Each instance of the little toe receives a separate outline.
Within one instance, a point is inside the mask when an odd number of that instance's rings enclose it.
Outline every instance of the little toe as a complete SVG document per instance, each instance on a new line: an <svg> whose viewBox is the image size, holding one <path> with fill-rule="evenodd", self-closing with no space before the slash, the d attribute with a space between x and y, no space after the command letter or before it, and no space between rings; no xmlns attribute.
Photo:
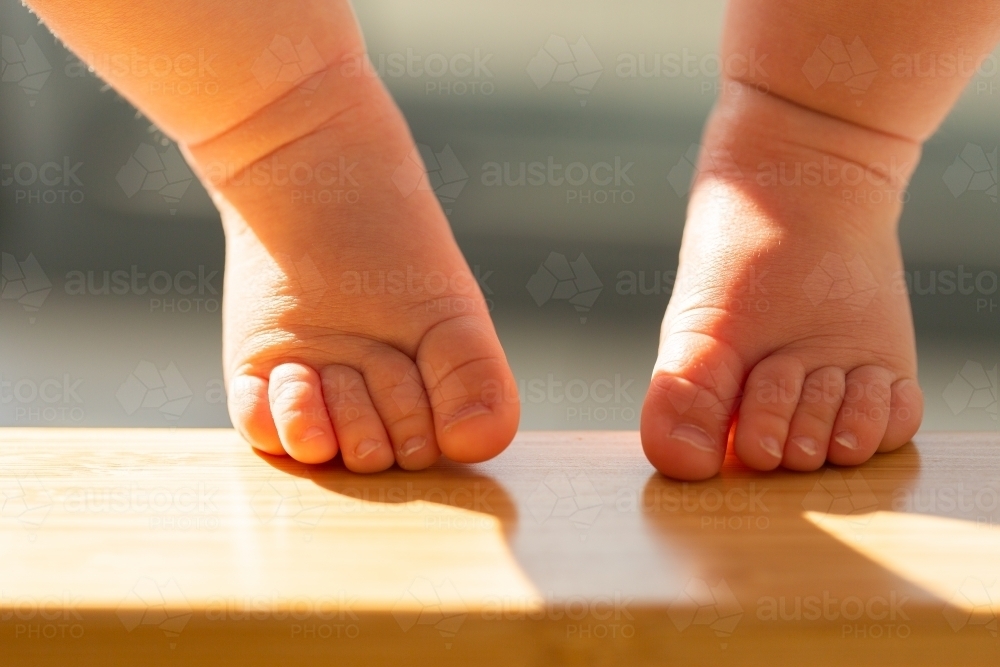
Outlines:
<svg viewBox="0 0 1000 667"><path fill-rule="evenodd" d="M884 437L878 448L878 452L887 452L898 448L911 440L918 430L922 420L924 403L922 392L917 381L911 378L906 378L895 381L890 389L892 393L889 420Z"/></svg>
<svg viewBox="0 0 1000 667"><path fill-rule="evenodd" d="M320 374L325 402L343 460L347 468L355 472L370 473L384 470L392 466L395 460L389 437L373 404L361 373L354 369L343 365L330 365L322 369Z"/></svg>
<svg viewBox="0 0 1000 667"><path fill-rule="evenodd" d="M830 462L839 465L857 465L866 461L874 454L885 435L888 423L891 398L891 385L894 379L892 372L885 368L867 364L850 371L845 378L845 395L833 427L827 457Z"/></svg>
<svg viewBox="0 0 1000 667"><path fill-rule="evenodd" d="M758 470L772 470L782 463L790 421L797 407L805 374L803 364L797 358L788 356L771 356L759 362L751 372L745 385L734 436L734 450L744 464Z"/></svg>
<svg viewBox="0 0 1000 667"><path fill-rule="evenodd" d="M463 462L479 462L492 458L504 450L514 438L519 424L520 408L516 383L510 371L502 348L489 321L470 316L449 319L434 327L424 336L417 356L419 369L433 410L438 444L442 452L450 459Z"/></svg>
<svg viewBox="0 0 1000 667"><path fill-rule="evenodd" d="M337 442L326 409L318 373L310 367L299 363L284 363L271 370L268 394L272 416L282 445L287 453L297 460L306 463L320 463L332 459L338 451Z"/></svg>
<svg viewBox="0 0 1000 667"><path fill-rule="evenodd" d="M281 443L271 413L268 396L268 380L252 375L237 374L231 382L228 394L228 407L230 418L234 427L254 448L271 455L285 455L286 453Z"/></svg>
<svg viewBox="0 0 1000 667"><path fill-rule="evenodd" d="M370 397L391 442L397 464L405 470L421 470L431 465L441 456L434 429L434 420L422 378L414 362L398 350L386 348L378 352L365 362L363 373Z"/></svg>
<svg viewBox="0 0 1000 667"><path fill-rule="evenodd" d="M792 417L784 449L783 467L793 470L804 471L817 470L825 462L835 420L843 400L845 389L845 372L838 367L829 366L811 372L804 381L799 402Z"/></svg>

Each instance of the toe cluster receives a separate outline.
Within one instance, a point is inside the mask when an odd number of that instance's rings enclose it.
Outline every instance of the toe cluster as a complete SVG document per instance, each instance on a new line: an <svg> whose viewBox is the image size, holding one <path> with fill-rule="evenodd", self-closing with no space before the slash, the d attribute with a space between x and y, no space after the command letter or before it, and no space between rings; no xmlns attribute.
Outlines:
<svg viewBox="0 0 1000 667"><path fill-rule="evenodd" d="M341 363L311 363L288 361L268 367L246 365L230 382L229 402L231 418L238 431L256 448L271 455L288 455L304 463L322 463L340 456L349 470L366 473L382 471L395 464L410 471L428 467L443 454L455 460L475 462L497 455L514 438L520 416L516 387L500 347L492 331L474 323L451 321L424 336L415 360L395 348L379 344L372 352L359 356L358 366Z"/></svg>
<svg viewBox="0 0 1000 667"><path fill-rule="evenodd" d="M917 382L878 365L863 365L847 369L832 365L809 370L797 356L777 354L763 359L746 373L738 361L721 353L713 370L711 361L703 364L709 372L696 367L667 369L654 375L642 417L642 444L652 463L664 474L681 479L703 479L715 475L720 469L729 444L742 462L752 468L764 471L780 467L802 471L815 470L827 462L839 465L859 465L878 451L890 451L908 442L919 428L923 409L923 398ZM734 397L731 382L715 383L713 378L746 376L739 397Z"/></svg>

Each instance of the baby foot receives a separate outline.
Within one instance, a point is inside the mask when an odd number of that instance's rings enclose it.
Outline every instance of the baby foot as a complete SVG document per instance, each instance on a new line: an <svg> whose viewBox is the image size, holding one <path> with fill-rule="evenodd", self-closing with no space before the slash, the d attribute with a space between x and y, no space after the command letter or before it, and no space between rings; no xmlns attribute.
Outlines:
<svg viewBox="0 0 1000 667"><path fill-rule="evenodd" d="M320 463L340 454L349 470L375 473L397 463L405 469L428 467L442 453L455 461L480 461L495 456L511 442L520 421L516 387L477 282L458 249L401 114L379 82L366 79L346 82L352 99L323 123L243 162L229 156L255 154L267 123L258 113L249 125L187 150L222 213L227 245L224 306L224 363L233 425L254 447L271 454L288 454L301 462ZM288 97L262 113L282 118ZM325 100L314 99L312 109Z"/></svg>
<svg viewBox="0 0 1000 667"><path fill-rule="evenodd" d="M642 443L648 458L661 473L680 479L705 479L719 472L729 443L743 463L755 469L813 470L825 464L858 465L878 451L890 451L909 441L921 424L923 400L916 378L915 341L896 228L906 183L920 156L917 144L825 116L760 93L746 91L735 100L723 100L708 125L682 245L678 279L662 325L660 349L641 417Z"/></svg>

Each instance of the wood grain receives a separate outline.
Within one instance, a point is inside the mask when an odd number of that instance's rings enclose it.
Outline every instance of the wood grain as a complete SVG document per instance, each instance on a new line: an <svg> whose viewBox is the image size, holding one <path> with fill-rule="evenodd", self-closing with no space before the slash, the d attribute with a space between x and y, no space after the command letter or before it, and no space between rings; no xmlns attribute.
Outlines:
<svg viewBox="0 0 1000 667"><path fill-rule="evenodd" d="M730 460L719 478L688 485L662 478L644 461L636 433L522 433L504 456L482 465L464 466L445 462L421 474L394 470L366 478L335 464L312 467L256 454L229 430L84 430L0 429L0 663L14 665L323 665L784 664L1000 664L1000 434L921 434L914 443L856 469L831 468L808 474L757 474Z"/></svg>

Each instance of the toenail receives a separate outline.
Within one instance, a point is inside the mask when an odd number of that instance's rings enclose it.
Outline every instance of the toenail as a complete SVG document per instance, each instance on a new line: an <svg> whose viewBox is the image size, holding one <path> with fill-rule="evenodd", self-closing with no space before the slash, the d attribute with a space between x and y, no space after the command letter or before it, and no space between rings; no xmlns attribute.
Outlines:
<svg viewBox="0 0 1000 667"><path fill-rule="evenodd" d="M674 439L682 441L700 450L714 454L718 453L719 449L714 440L709 434L700 427L688 424L683 424L674 428L670 435Z"/></svg>
<svg viewBox="0 0 1000 667"><path fill-rule="evenodd" d="M781 447L777 440L770 436L766 436L760 439L760 447L767 453L776 458L781 459L782 457L782 452Z"/></svg>
<svg viewBox="0 0 1000 667"><path fill-rule="evenodd" d="M359 459L363 459L370 455L373 452L379 449L383 443L374 439L369 438L362 441L355 450L355 456Z"/></svg>
<svg viewBox="0 0 1000 667"><path fill-rule="evenodd" d="M416 436L407 440L400 448L399 452L402 457L407 457L423 448L427 443L427 438Z"/></svg>
<svg viewBox="0 0 1000 667"><path fill-rule="evenodd" d="M488 414L492 414L492 410L485 405L480 403L465 406L450 416L448 422L444 427L443 431L448 431L458 423L473 417Z"/></svg>
<svg viewBox="0 0 1000 667"><path fill-rule="evenodd" d="M805 436L796 436L790 440L794 444L804 453L808 456L814 456L818 450L818 443L812 438Z"/></svg>
<svg viewBox="0 0 1000 667"><path fill-rule="evenodd" d="M855 435L848 431L843 431L834 436L834 441L847 449L854 450L858 449L859 445L858 441Z"/></svg>
<svg viewBox="0 0 1000 667"><path fill-rule="evenodd" d="M326 432L322 428L317 426L313 426L306 430L303 434L300 439L301 442L305 442L326 435Z"/></svg>

